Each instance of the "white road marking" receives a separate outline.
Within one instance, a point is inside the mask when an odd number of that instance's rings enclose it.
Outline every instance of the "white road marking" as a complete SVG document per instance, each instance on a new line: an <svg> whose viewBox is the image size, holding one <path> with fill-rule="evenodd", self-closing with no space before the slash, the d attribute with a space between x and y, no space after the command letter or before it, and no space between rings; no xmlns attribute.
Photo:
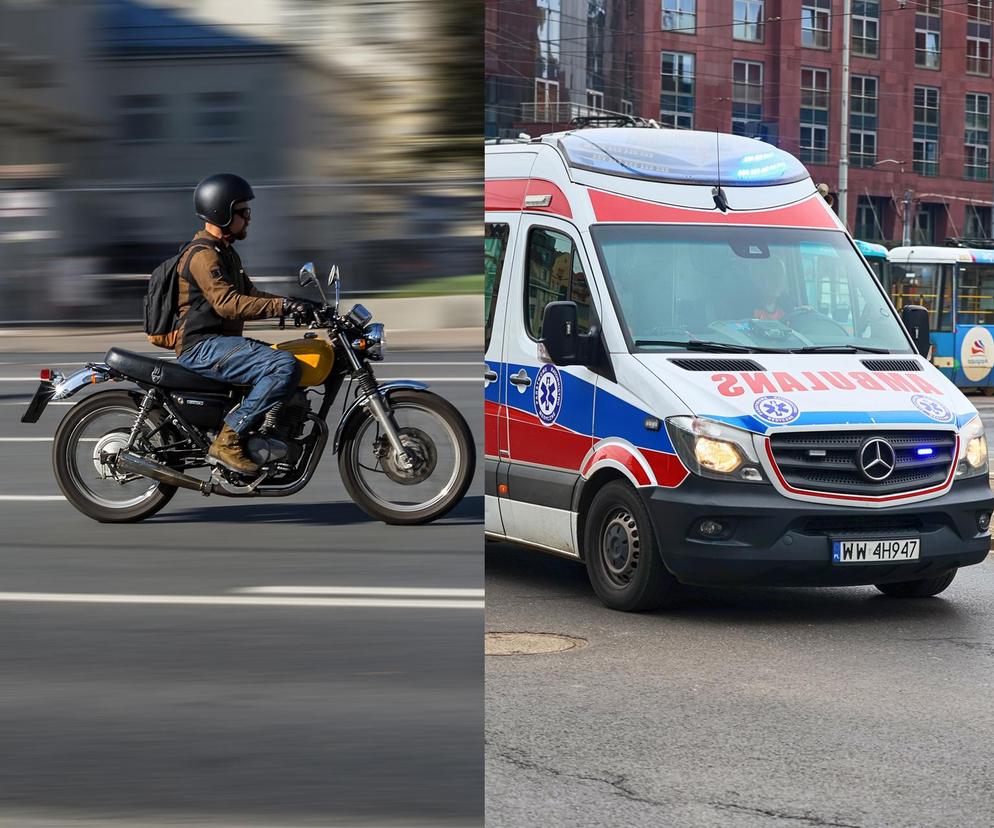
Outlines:
<svg viewBox="0 0 994 828"><path fill-rule="evenodd" d="M54 437L0 437L0 442L50 442L54 440Z"/></svg>
<svg viewBox="0 0 994 828"><path fill-rule="evenodd" d="M0 592L0 602L118 604L155 605L187 605L261 607L291 607L421 609L442 609L483 610L484 601L369 598L318 597L295 597L216 595L98 594L72 593Z"/></svg>
<svg viewBox="0 0 994 828"><path fill-rule="evenodd" d="M0 501L13 501L17 502L40 501L62 501L66 498L62 495L0 495Z"/></svg>
<svg viewBox="0 0 994 828"><path fill-rule="evenodd" d="M425 588L411 587L368 587L346 586L264 586L260 587L247 587L230 590L234 593L260 595L329 595L348 596L355 595L389 597L458 598L484 598L484 589Z"/></svg>

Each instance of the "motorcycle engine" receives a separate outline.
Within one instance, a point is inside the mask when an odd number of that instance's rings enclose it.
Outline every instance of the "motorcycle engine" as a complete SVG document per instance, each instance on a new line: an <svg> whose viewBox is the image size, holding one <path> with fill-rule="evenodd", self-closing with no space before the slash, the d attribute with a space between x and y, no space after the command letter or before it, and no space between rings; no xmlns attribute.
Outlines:
<svg viewBox="0 0 994 828"><path fill-rule="evenodd" d="M305 420L310 411L310 405L305 393L298 389L290 398L277 405L267 413L264 422L259 431L267 436L285 442L291 441L302 435Z"/></svg>

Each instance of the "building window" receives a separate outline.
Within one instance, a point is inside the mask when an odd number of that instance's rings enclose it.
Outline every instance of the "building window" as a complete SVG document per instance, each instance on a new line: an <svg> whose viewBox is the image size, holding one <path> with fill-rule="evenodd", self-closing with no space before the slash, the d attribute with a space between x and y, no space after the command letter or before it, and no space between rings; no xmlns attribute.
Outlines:
<svg viewBox="0 0 994 828"><path fill-rule="evenodd" d="M968 7L967 36L967 56L966 61L967 73L986 76L990 76L991 64L991 40L992 0L970 0Z"/></svg>
<svg viewBox="0 0 994 828"><path fill-rule="evenodd" d="M860 239L868 241L881 241L885 239L883 228L883 199L866 196L858 196L855 226L855 236Z"/></svg>
<svg viewBox="0 0 994 828"><path fill-rule="evenodd" d="M939 100L939 92L938 88L916 86L914 90L913 168L916 173L929 176L938 176Z"/></svg>
<svg viewBox="0 0 994 828"><path fill-rule="evenodd" d="M964 177L973 180L987 180L989 176L988 166L989 162L990 130L990 95L969 92L966 96L964 151Z"/></svg>
<svg viewBox="0 0 994 828"><path fill-rule="evenodd" d="M241 140L243 136L243 126L242 119L243 107L242 96L238 93L204 93L196 95L197 107L196 119L197 131L197 139L202 142L229 142Z"/></svg>
<svg viewBox="0 0 994 828"><path fill-rule="evenodd" d="M586 104L589 109L599 111L603 111L604 105L604 93L595 90L587 89L586 92Z"/></svg>
<svg viewBox="0 0 994 828"><path fill-rule="evenodd" d="M661 61L660 123L664 126L685 129L693 129L694 109L694 55L689 53L661 52Z"/></svg>
<svg viewBox="0 0 994 828"><path fill-rule="evenodd" d="M939 70L941 61L941 0L918 0L918 10L915 18L916 24L915 45L915 64L919 67Z"/></svg>
<svg viewBox="0 0 994 828"><path fill-rule="evenodd" d="M733 17L733 39L740 40L762 42L764 38L765 0L734 0Z"/></svg>
<svg viewBox="0 0 994 828"><path fill-rule="evenodd" d="M534 110L533 119L537 122L554 122L558 120L559 87L558 82L540 79L536 79Z"/></svg>
<svg viewBox="0 0 994 828"><path fill-rule="evenodd" d="M167 111L165 97L158 95L130 95L120 97L118 101L119 115L119 133L121 141L137 143L148 143L161 141L166 138Z"/></svg>
<svg viewBox="0 0 994 828"><path fill-rule="evenodd" d="M801 12L802 46L811 48L828 49L831 44L831 0L805 0Z"/></svg>
<svg viewBox="0 0 994 828"><path fill-rule="evenodd" d="M560 56L561 0L536 0L536 5L538 16L537 36L538 46L536 57L536 78L558 81L559 77L558 73Z"/></svg>
<svg viewBox="0 0 994 828"><path fill-rule="evenodd" d="M696 30L696 0L662 0L662 30L675 31L684 34L694 34Z"/></svg>
<svg viewBox="0 0 994 828"><path fill-rule="evenodd" d="M852 29L852 50L854 55L875 58L879 56L880 22L880 5L879 0L854 0L852 7L851 25Z"/></svg>
<svg viewBox="0 0 994 828"><path fill-rule="evenodd" d="M878 119L878 81L877 77L853 75L851 79L850 104L850 165L858 167L873 167L876 161L876 154Z"/></svg>
<svg viewBox="0 0 994 828"><path fill-rule="evenodd" d="M828 69L801 68L800 150L800 161L812 163L827 163L829 91L830 74Z"/></svg>
<svg viewBox="0 0 994 828"><path fill-rule="evenodd" d="M757 137L763 116L763 63L737 60L732 62L733 78L732 131L736 135Z"/></svg>
<svg viewBox="0 0 994 828"><path fill-rule="evenodd" d="M991 218L991 208L972 205L967 205L965 215L964 237L972 239L985 239L990 238Z"/></svg>
<svg viewBox="0 0 994 828"><path fill-rule="evenodd" d="M934 215L934 209L935 205L930 204L920 203L915 215L912 237L912 244L929 245L934 244L934 230L935 226Z"/></svg>
<svg viewBox="0 0 994 828"><path fill-rule="evenodd" d="M622 114L632 116L634 115L634 107L632 101L623 99L621 101L621 110Z"/></svg>

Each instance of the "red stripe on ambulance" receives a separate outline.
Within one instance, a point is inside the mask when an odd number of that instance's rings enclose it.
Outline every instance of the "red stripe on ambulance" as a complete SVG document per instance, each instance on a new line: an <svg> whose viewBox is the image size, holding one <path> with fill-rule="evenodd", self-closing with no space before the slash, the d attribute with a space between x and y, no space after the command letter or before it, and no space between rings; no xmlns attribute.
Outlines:
<svg viewBox="0 0 994 828"><path fill-rule="evenodd" d="M553 183L542 179L499 179L485 181L485 211L522 211L550 213L572 219L572 213L567 197L559 187ZM526 196L550 196L550 204L543 206L526 206Z"/></svg>
<svg viewBox="0 0 994 828"><path fill-rule="evenodd" d="M722 212L716 209L702 210L674 207L613 194L589 188L588 192L597 221L610 222L645 222L691 224L750 225L828 229L838 230L839 226L829 213L824 201L819 195L786 207L764 210Z"/></svg>

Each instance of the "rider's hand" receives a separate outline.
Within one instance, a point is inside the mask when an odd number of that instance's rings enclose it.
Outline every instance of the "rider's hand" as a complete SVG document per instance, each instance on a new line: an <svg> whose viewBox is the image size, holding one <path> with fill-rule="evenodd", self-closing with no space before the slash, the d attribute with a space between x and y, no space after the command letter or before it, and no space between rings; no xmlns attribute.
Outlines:
<svg viewBox="0 0 994 828"><path fill-rule="evenodd" d="M307 300L298 299L291 297L285 297L283 301L282 311L282 315L302 316L308 319L310 319L318 306L314 303Z"/></svg>

